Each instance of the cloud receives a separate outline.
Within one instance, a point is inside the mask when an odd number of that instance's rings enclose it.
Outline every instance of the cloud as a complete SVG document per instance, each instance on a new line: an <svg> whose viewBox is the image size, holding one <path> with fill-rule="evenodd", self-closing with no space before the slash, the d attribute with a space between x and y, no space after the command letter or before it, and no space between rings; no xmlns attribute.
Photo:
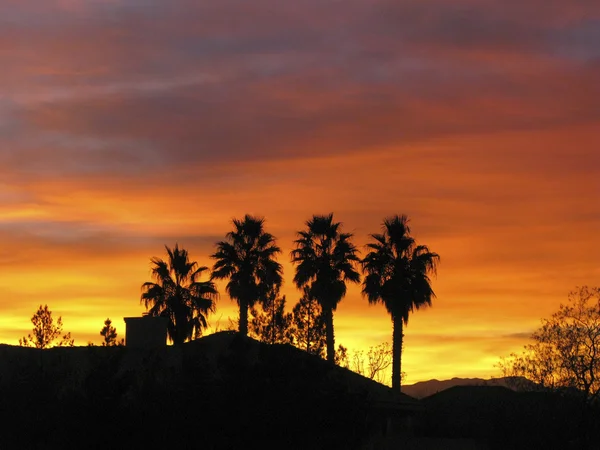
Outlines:
<svg viewBox="0 0 600 450"><path fill-rule="evenodd" d="M31 161L51 172L69 176L77 172L101 171L110 174L164 166L214 164L225 161L283 158L362 151L363 145L401 145L464 133L538 129L600 120L596 106L598 68L570 60L568 56L588 54L594 21L555 23L560 14L543 12L538 22L524 21L526 6L514 4L509 7L493 2L481 7L471 2L424 4L348 1L342 11L338 2L306 2L301 5L275 7L266 0L248 7L234 0L215 8L184 1L165 4L126 2L92 6L81 4L74 10L54 5L62 13L43 20L26 9L5 36L26 39L27 46L13 51L17 64L7 64L15 70L10 98L14 105L6 113L20 134L6 150L21 155L3 158L12 171L31 172ZM44 24L31 34L28 17Z"/></svg>

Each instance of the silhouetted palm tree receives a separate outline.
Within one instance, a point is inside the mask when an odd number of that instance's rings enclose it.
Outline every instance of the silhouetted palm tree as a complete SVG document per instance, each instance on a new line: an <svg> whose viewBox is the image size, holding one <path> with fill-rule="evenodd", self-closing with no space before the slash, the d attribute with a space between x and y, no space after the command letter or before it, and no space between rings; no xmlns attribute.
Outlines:
<svg viewBox="0 0 600 450"><path fill-rule="evenodd" d="M189 339L199 337L207 326L207 314L215 311L215 303L219 293L212 281L199 281L202 275L208 268L204 266L199 267L196 262L190 261L187 250L179 248L176 243L174 250L165 245L168 255L168 262L156 257L151 258L153 282L147 282L142 285L142 291L141 300L151 316L160 316L168 318L168 335L174 344L181 344Z"/></svg>
<svg viewBox="0 0 600 450"><path fill-rule="evenodd" d="M355 264L360 261L357 255L357 250L350 240L353 234L340 232L341 222L333 222L333 213L324 216L316 215L306 222L307 230L297 232L299 238L294 241L296 249L291 252L292 262L297 264L294 282L298 288L309 287L311 295L318 301L322 308L326 328L327 344L327 360L334 364L335 352L333 317L333 312L346 293L346 282L360 283L360 274L355 268Z"/></svg>
<svg viewBox="0 0 600 450"><path fill-rule="evenodd" d="M217 279L229 279L226 289L231 298L236 300L240 309L239 332L244 338L248 333L248 309L258 301L265 301L267 294L275 288L282 285L282 267L275 258L281 251L275 242L275 237L264 230L264 218L253 217L247 214L243 220L233 219L234 230L226 235L226 241L217 242L217 252L210 256L216 260L213 269L212 278Z"/></svg>
<svg viewBox="0 0 600 450"><path fill-rule="evenodd" d="M401 380L401 360L403 341L403 325L408 323L409 313L416 309L431 305L431 300L435 297L429 276L436 273L439 258L438 254L430 252L426 245L417 245L411 236L407 217L403 215L386 218L383 224L383 234L371 234L375 242L366 245L370 251L362 261L363 270L365 274L362 291L371 304L382 303L391 315L393 326L393 343L392 388L400 390Z"/></svg>

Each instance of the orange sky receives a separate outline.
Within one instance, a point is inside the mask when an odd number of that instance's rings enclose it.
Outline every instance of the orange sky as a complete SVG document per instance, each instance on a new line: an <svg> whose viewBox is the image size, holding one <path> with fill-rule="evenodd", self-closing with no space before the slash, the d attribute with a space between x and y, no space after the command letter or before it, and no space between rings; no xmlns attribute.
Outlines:
<svg viewBox="0 0 600 450"><path fill-rule="evenodd" d="M163 255L163 245L181 244L199 263L211 265L208 256L230 227L230 219L248 213L266 216L268 230L279 239L286 276L285 292L291 304L300 298L292 283L293 270L288 261L294 234L312 214L334 213L361 248L387 215L408 214L415 237L441 255L434 307L412 315L406 333L403 367L410 383L431 378L496 375L497 358L519 349L542 317L550 315L577 284L600 285L600 84L600 5L595 1L568 2L531 0L519 2L348 0L343 3L311 0L283 4L274 0L205 2L71 1L3 2L0 13L8 25L0 27L0 207L0 342L14 344L32 328L29 319L39 304L48 304L80 344L99 340L103 320L109 316L123 335L123 316L140 315L140 285L149 279L149 257ZM352 349L365 348L391 338L391 323L383 307L370 307L354 287L335 313L336 341ZM210 322L223 326L238 313L224 293Z"/></svg>

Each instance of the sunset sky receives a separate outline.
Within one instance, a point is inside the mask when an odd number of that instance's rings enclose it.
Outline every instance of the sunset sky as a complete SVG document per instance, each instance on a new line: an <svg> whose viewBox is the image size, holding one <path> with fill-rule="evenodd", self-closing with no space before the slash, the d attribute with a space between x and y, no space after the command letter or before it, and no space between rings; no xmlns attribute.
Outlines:
<svg viewBox="0 0 600 450"><path fill-rule="evenodd" d="M144 310L139 301L141 284L149 279L149 257L165 255L164 246L179 243L202 265L212 265L209 255L231 227L231 219L248 213L266 217L266 227L281 245L289 307L301 296L293 285L289 254L295 234L313 214L333 213L362 250L369 233L378 232L385 215L408 214L416 239L441 255L434 306L410 316L402 365L409 383L432 378L498 375L497 359L521 348L542 317L550 315L577 285L600 285L600 8L599 0L431 0L204 0L3 0L0 9L0 342L14 344L31 330L30 318L40 304L47 304L80 345L99 341L103 320L110 317L123 337L123 316L139 316ZM336 342L355 350L391 339L391 322L383 306L370 306L353 286L334 315ZM238 311L223 291L211 323L224 328Z"/></svg>

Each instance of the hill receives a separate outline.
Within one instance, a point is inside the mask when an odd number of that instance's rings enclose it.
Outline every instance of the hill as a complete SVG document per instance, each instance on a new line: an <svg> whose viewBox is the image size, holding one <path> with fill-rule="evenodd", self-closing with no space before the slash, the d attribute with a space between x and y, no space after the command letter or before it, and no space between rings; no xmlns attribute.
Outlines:
<svg viewBox="0 0 600 450"><path fill-rule="evenodd" d="M455 386L423 399L427 412L423 425L429 436L451 438L469 438L486 441L492 449L529 449L533 448L556 449L570 449L597 448L598 438L597 415L593 421L595 425L591 427L584 424L581 406L577 399L548 392L517 392L501 386ZM585 435L596 444L585 447Z"/></svg>
<svg viewBox="0 0 600 450"><path fill-rule="evenodd" d="M417 400L287 345L269 345L240 337L235 333L222 332L176 347L143 350L120 347L91 347L55 348L44 350L0 345L0 422L9 433L4 433L1 448L165 448L233 449L251 447L262 448L319 449L332 448L363 449L384 438L390 419L410 417L424 410ZM404 420L397 422L401 430L408 421Z"/></svg>
<svg viewBox="0 0 600 450"><path fill-rule="evenodd" d="M580 405L563 396L538 392L516 392L501 386L455 386L418 400L288 345L268 345L224 331L177 347L164 347L152 350L121 347L79 347L42 350L0 345L0 421L4 431L0 448L7 449L183 448L217 450L245 448L276 449L416 449L451 448L478 449L583 448L581 437L586 430L596 432L595 428L583 425ZM597 416L589 416L594 424L600 423Z"/></svg>

